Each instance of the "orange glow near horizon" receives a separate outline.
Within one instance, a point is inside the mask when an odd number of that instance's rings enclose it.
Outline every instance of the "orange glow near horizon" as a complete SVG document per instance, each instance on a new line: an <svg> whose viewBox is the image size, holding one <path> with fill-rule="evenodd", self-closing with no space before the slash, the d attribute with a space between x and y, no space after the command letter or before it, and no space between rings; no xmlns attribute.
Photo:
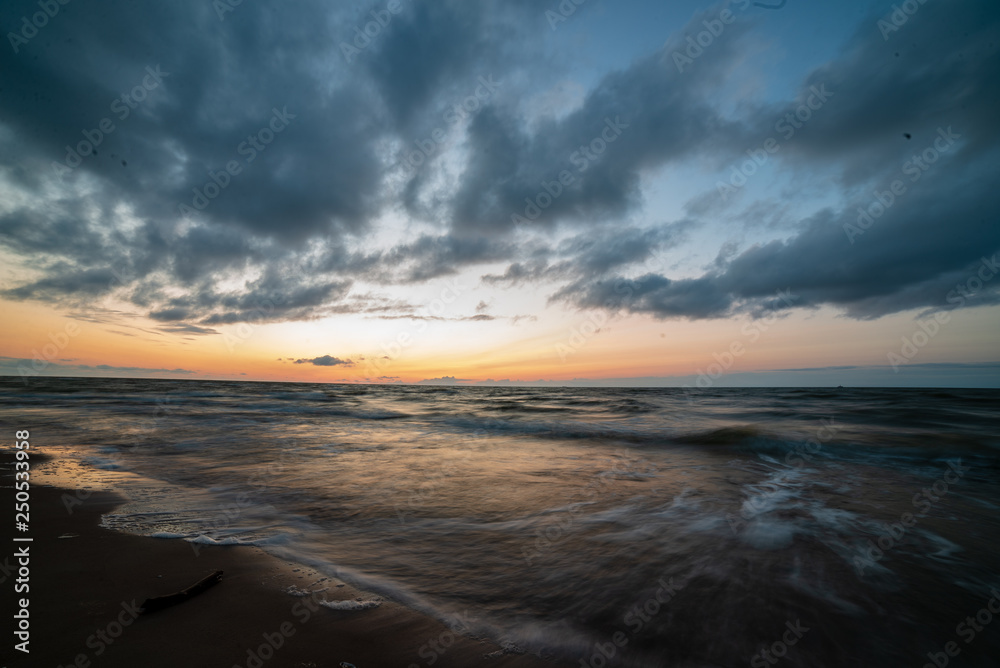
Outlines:
<svg viewBox="0 0 1000 668"><path fill-rule="evenodd" d="M142 375L147 377L241 379L311 382L413 382L446 376L473 382L490 380L533 381L694 375L716 363L727 364L726 373L853 364L884 364L886 359L870 351L890 349L914 328L910 316L901 315L861 324L825 312L798 314L767 324L746 319L699 321L659 321L643 316L607 320L599 329L586 313L553 314L543 323L498 327L493 323L468 322L426 326L405 319L388 323L348 317L311 322L222 327L218 334L198 336L162 331L162 325L142 317L108 313L105 317L78 319L37 303L1 302L8 324L0 333L0 356L30 360L51 375L65 366L67 375ZM996 330L997 309L982 309L957 316L970 320L971 327L951 328L951 341L941 339L938 355L928 354L920 361L932 362L975 342L966 339L978 332ZM329 356L352 361L350 365L318 366L307 360ZM730 358L732 349L744 351ZM170 373L179 368L192 373Z"/></svg>

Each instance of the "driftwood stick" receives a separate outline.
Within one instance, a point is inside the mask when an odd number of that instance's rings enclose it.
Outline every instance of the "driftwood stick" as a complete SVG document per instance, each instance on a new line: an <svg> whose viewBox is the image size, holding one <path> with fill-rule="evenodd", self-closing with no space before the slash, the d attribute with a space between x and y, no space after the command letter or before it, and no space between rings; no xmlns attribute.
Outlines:
<svg viewBox="0 0 1000 668"><path fill-rule="evenodd" d="M222 580L223 570L218 570L183 590L172 594L147 599L142 605L142 613L148 613L163 609L177 604L187 600L205 591Z"/></svg>

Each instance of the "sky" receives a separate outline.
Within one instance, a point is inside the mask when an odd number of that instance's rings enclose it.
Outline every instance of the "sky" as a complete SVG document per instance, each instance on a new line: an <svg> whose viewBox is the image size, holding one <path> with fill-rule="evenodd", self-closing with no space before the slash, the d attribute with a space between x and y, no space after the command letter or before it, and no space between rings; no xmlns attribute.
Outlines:
<svg viewBox="0 0 1000 668"><path fill-rule="evenodd" d="M387 0L370 3L184 0L154 5L110 0L7 0L0 11L0 217L0 374L32 378L51 375L344 382L680 386L829 385L1000 387L1000 6L993 0L651 2L588 0Z"/></svg>

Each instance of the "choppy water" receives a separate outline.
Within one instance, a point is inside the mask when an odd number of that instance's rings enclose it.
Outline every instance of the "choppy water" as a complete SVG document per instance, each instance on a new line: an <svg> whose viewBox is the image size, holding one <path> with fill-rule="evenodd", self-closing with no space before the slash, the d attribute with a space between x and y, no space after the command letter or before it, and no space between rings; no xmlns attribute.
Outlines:
<svg viewBox="0 0 1000 668"><path fill-rule="evenodd" d="M691 393L676 389L474 388L38 378L27 387L17 378L0 379L0 421L6 430L30 428L36 446L97 468L131 471L171 485L132 489L133 502L104 520L110 526L139 533L205 542L258 544L533 653L563 657L584 665L801 666L924 665L951 640L961 648L961 666L995 665L1000 656L1000 620L974 628L959 625L985 607L1000 582L1000 458L1000 390L722 389Z"/></svg>

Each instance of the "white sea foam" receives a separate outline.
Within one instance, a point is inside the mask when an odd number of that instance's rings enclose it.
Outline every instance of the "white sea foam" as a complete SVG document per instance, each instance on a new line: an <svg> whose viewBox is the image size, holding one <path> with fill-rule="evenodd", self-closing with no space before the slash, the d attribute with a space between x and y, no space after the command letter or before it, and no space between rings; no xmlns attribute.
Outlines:
<svg viewBox="0 0 1000 668"><path fill-rule="evenodd" d="M344 611L355 611L369 609L379 607L382 603L382 599L370 599L368 600L320 601L319 605L330 609Z"/></svg>
<svg viewBox="0 0 1000 668"><path fill-rule="evenodd" d="M149 535L153 538L169 539L173 539L184 538L188 537L187 534L176 533L163 531L164 532L156 532Z"/></svg>
<svg viewBox="0 0 1000 668"><path fill-rule="evenodd" d="M196 537L186 538L185 541L197 544L226 546L233 545L258 545L264 541L249 540L235 537L230 537L219 539L214 539L206 535L202 534Z"/></svg>
<svg viewBox="0 0 1000 668"><path fill-rule="evenodd" d="M288 595L296 597L304 597L324 592L329 590L329 587L326 587L314 589L301 589L295 585L291 585L283 591Z"/></svg>

